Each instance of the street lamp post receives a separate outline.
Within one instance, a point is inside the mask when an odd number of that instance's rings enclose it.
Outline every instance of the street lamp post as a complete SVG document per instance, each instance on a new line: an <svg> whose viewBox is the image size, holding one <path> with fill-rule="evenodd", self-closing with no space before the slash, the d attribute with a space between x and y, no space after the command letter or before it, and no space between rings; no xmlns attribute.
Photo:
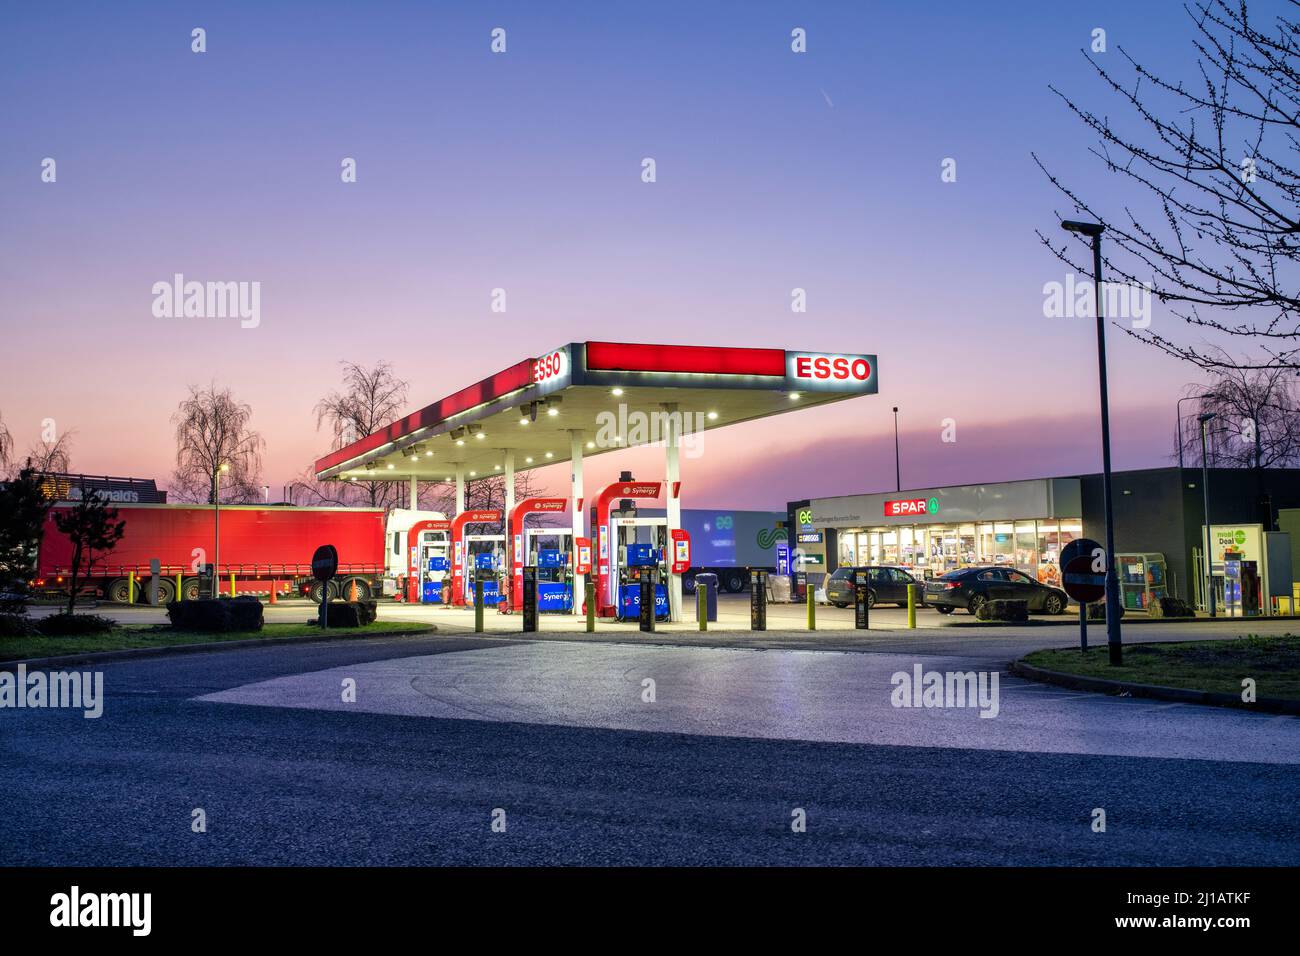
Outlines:
<svg viewBox="0 0 1300 956"><path fill-rule="evenodd" d="M219 549L220 535L219 531L220 475L229 469L228 463L222 463L213 471L214 491L214 549L212 567L212 597L215 599L219 597Z"/></svg>
<svg viewBox="0 0 1300 956"><path fill-rule="evenodd" d="M1105 348L1105 326L1102 305L1102 263L1100 240L1105 228L1103 224L1065 220L1060 224L1066 231L1090 237L1092 246L1094 273L1094 288L1099 374L1100 408L1103 452L1103 489L1106 535L1106 560L1105 593L1107 633L1109 663L1114 666L1122 665L1122 639L1119 619L1120 607L1114 545L1114 529L1106 353Z"/></svg>
<svg viewBox="0 0 1300 956"><path fill-rule="evenodd" d="M901 474L899 460L899 445L898 416L899 408L896 406L892 409L894 417L895 445L896 481L896 490L901 492Z"/></svg>
<svg viewBox="0 0 1300 956"><path fill-rule="evenodd" d="M1212 569L1208 477L1208 465L1206 455L1206 434L1208 422L1216 417L1216 413L1206 413L1197 417L1200 427L1202 469L1203 508L1204 512L1205 532L1204 536L1205 546L1204 554L1207 602L1208 611L1211 618L1216 616Z"/></svg>

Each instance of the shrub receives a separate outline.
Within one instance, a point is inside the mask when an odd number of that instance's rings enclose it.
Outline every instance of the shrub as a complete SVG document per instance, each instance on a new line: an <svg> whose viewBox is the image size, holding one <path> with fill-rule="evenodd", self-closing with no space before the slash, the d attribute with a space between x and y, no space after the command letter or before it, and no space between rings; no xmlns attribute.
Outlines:
<svg viewBox="0 0 1300 956"><path fill-rule="evenodd" d="M207 632L260 631L264 624L263 605L256 597L244 595L233 598L203 599L188 601L172 601L167 606L168 618L173 627L180 629Z"/></svg>
<svg viewBox="0 0 1300 956"><path fill-rule="evenodd" d="M375 601L361 601L359 602L332 602L327 605L327 626L349 628L362 626L371 623L376 619L377 611L377 605Z"/></svg>
<svg viewBox="0 0 1300 956"><path fill-rule="evenodd" d="M1088 619L1096 621L1104 621L1106 617L1105 608L1105 600L1094 602L1088 605ZM1121 605L1119 617L1122 619L1125 615L1125 610Z"/></svg>
<svg viewBox="0 0 1300 956"><path fill-rule="evenodd" d="M17 637L30 636L37 633L36 627L33 621L21 614L11 613L2 613L0 617L0 637Z"/></svg>
<svg viewBox="0 0 1300 956"><path fill-rule="evenodd" d="M118 626L116 621L100 615L58 613L36 620L36 628L40 634L51 637L106 633Z"/></svg>
<svg viewBox="0 0 1300 956"><path fill-rule="evenodd" d="M985 602L978 608L976 616L978 620L991 621L1018 622L1028 622L1028 602L1024 600L991 600Z"/></svg>
<svg viewBox="0 0 1300 956"><path fill-rule="evenodd" d="M1147 609L1148 615L1152 617L1194 617L1195 613L1191 605L1181 599L1173 597L1160 597L1150 603Z"/></svg>

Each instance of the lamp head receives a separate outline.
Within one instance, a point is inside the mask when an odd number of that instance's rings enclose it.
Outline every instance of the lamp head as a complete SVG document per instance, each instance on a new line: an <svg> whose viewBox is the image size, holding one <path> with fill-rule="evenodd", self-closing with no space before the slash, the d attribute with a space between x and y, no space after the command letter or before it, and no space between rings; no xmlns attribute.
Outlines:
<svg viewBox="0 0 1300 956"><path fill-rule="evenodd" d="M1091 237L1095 237L1099 236L1103 233L1105 228L1103 224L1071 220L1063 220L1060 225L1066 231Z"/></svg>

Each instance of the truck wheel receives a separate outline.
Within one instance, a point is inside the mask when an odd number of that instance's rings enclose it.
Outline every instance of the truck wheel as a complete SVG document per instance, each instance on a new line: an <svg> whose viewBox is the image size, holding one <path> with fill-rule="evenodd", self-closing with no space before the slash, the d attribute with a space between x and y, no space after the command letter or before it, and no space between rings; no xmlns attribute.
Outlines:
<svg viewBox="0 0 1300 956"><path fill-rule="evenodd" d="M198 600L201 596L200 583L199 579L195 577L182 579L182 599L188 601Z"/></svg>
<svg viewBox="0 0 1300 956"><path fill-rule="evenodd" d="M173 581L165 578L161 578L158 583L158 602L157 606L164 606L174 600L175 596L175 586ZM145 595L149 593L146 588Z"/></svg>
<svg viewBox="0 0 1300 956"><path fill-rule="evenodd" d="M313 581L308 590L308 597L313 603L317 604L321 603L323 594L325 593L325 585L318 581ZM328 600L335 600L338 596L338 592L334 581L328 582Z"/></svg>
<svg viewBox="0 0 1300 956"><path fill-rule="evenodd" d="M371 595L371 589L369 584L366 580L359 578L353 578L342 582L337 591L344 600L350 599L352 583L355 582L358 601L364 601L369 599Z"/></svg>
<svg viewBox="0 0 1300 956"><path fill-rule="evenodd" d="M106 588L106 598L113 603L126 604L131 599L132 593L130 586L130 581L126 578L119 578L112 581ZM134 589L135 603L140 600L140 589L138 583Z"/></svg>
<svg viewBox="0 0 1300 956"><path fill-rule="evenodd" d="M689 573L682 576L682 589L685 594L694 594L696 590L696 582L694 573Z"/></svg>
<svg viewBox="0 0 1300 956"><path fill-rule="evenodd" d="M731 571L726 573L723 579L723 585L728 592L735 593L739 593L744 589L745 581L744 575L738 571Z"/></svg>

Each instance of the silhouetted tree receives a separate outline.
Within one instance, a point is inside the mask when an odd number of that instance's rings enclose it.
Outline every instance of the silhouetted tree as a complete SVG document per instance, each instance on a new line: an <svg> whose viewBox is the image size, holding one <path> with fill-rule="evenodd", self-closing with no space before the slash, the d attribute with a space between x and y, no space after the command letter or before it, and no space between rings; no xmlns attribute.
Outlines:
<svg viewBox="0 0 1300 956"><path fill-rule="evenodd" d="M180 403L173 419L176 424L177 464L170 493L179 501L215 503L217 491L216 473L223 463L229 467L220 477L222 500L229 503L255 503L261 501L261 452L265 444L260 435L249 427L252 415L251 406L236 401L230 388L218 389L213 383L206 388L191 386L188 397Z"/></svg>
<svg viewBox="0 0 1300 956"><path fill-rule="evenodd" d="M44 493L39 476L29 463L14 479L0 484L0 589L13 596L0 601L0 611L11 612L26 610L23 600L27 592L27 584L36 573L36 561L44 524L52 501Z"/></svg>
<svg viewBox="0 0 1300 956"><path fill-rule="evenodd" d="M1118 326L1128 334L1203 369L1296 367L1300 353L1300 206L1300 19L1281 13L1252 21L1245 2L1202 0L1184 8L1195 25L1199 73L1188 82L1156 75L1120 46L1120 72L1102 65L1102 55L1083 53L1106 87L1120 99L1136 122L1117 124L1051 88L1100 140L1091 151L1146 204L1136 209L1124 193L1123 206L1108 215L1101 200L1086 197L1053 174L1036 154L1033 158L1079 213L1105 224L1105 267L1108 281L1151 285L1155 297L1190 325L1251 345L1260 356L1235 361L1225 351L1177 342L1162 332ZM1083 248L1053 234L1039 239L1074 270L1091 274L1091 262Z"/></svg>
<svg viewBox="0 0 1300 956"><path fill-rule="evenodd" d="M82 487L79 501L69 509L55 512L54 521L59 531L69 538L73 548L71 561L69 600L66 613L73 614L84 565L87 575L93 566L95 551L105 555L112 550L124 534L125 521L118 521L118 509L109 507L93 490Z"/></svg>

